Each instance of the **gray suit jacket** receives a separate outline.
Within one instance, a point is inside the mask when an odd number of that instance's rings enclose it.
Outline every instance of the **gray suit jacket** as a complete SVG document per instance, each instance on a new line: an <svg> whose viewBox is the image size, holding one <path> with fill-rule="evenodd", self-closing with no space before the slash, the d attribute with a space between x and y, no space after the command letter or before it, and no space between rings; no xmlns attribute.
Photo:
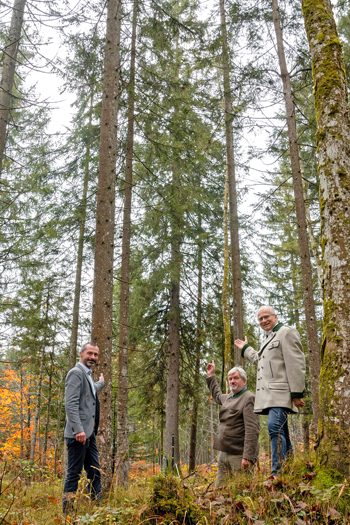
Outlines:
<svg viewBox="0 0 350 525"><path fill-rule="evenodd" d="M299 334L296 329L287 326L277 325L262 344L258 352L251 347L247 345L242 349L242 356L247 359L252 363L257 365L257 377L255 403L254 411L258 413L267 413L269 408L276 407L286 408L291 412L298 412L292 401L293 398L302 398L305 387L305 357L303 352Z"/></svg>
<svg viewBox="0 0 350 525"><path fill-rule="evenodd" d="M91 436L94 430L96 418L96 404L98 403L97 394L95 398L91 385L85 372L81 367L77 365L68 372L65 382L65 400L66 420L64 432L64 438L75 438L76 434L84 431L88 439ZM105 385L103 381L99 381L94 383L97 392L102 389Z"/></svg>

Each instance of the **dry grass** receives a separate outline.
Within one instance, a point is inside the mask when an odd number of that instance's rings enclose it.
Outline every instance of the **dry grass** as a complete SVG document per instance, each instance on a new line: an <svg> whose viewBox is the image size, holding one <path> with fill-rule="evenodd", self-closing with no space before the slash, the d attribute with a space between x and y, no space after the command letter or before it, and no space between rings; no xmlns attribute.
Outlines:
<svg viewBox="0 0 350 525"><path fill-rule="evenodd" d="M287 466L282 478L276 482L270 479L268 475L269 469L268 458L263 457L259 469L249 474L245 473L235 476L227 487L219 491L212 490L217 468L206 465L199 466L195 474L188 477L184 467L184 480L177 480L178 507L188 493L187 508L190 500L203 517L195 523L203 525L253 524L258 525L289 525L350 524L347 511L350 501L349 485L337 474L327 471L315 472L313 464L298 457ZM84 481L83 479L75 502L76 510L74 517L81 524L107 525L112 524L131 525L146 524L171 524L164 510L155 517L154 488L152 482L153 466L142 463L132 466L130 487L126 490L114 489L100 503L92 502L84 492ZM17 475L9 471L3 474L0 501L0 525L38 525L70 523L63 518L61 509L62 481L46 473L42 476L38 469L34 476L29 479L25 471ZM172 525L178 524L185 525L194 523L188 520L185 513L181 523L172 519Z"/></svg>

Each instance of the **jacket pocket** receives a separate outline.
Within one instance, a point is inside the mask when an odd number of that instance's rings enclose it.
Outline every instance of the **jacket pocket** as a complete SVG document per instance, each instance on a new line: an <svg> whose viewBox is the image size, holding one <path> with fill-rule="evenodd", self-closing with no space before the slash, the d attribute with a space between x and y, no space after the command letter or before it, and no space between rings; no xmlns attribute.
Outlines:
<svg viewBox="0 0 350 525"><path fill-rule="evenodd" d="M271 390L276 390L289 391L289 384L286 382L269 382L268 387Z"/></svg>
<svg viewBox="0 0 350 525"><path fill-rule="evenodd" d="M272 341L268 347L269 351L270 350L274 348L277 348L279 345L280 341L273 341L273 343Z"/></svg>
<svg viewBox="0 0 350 525"><path fill-rule="evenodd" d="M270 369L272 378L274 378L274 374L273 374L271 361L269 361Z"/></svg>
<svg viewBox="0 0 350 525"><path fill-rule="evenodd" d="M86 420L87 418L87 416L83 414L79 414L80 421L81 420Z"/></svg>

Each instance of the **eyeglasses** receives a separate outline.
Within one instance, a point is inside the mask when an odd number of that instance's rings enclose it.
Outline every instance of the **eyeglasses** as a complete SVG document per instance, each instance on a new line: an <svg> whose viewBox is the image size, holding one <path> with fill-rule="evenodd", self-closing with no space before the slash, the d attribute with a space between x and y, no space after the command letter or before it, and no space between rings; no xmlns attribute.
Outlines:
<svg viewBox="0 0 350 525"><path fill-rule="evenodd" d="M258 316L258 321L261 322L267 319L273 315L271 314L267 315L259 317Z"/></svg>

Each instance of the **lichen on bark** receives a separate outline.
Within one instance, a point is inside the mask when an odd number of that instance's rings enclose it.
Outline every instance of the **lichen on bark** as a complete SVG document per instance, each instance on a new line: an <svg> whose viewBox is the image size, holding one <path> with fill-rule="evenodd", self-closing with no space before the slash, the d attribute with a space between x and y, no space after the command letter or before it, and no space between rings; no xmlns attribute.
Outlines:
<svg viewBox="0 0 350 525"><path fill-rule="evenodd" d="M321 237L323 262L324 311L322 358L322 366L320 380L320 418L318 442L318 457L321 463L345 473L349 472L350 412L350 358L349 354L350 344L349 316L350 312L350 245L349 222L350 182L350 130L348 100L345 71L342 49L329 0L301 0L306 30L311 52L317 126L316 136L320 185Z"/></svg>

